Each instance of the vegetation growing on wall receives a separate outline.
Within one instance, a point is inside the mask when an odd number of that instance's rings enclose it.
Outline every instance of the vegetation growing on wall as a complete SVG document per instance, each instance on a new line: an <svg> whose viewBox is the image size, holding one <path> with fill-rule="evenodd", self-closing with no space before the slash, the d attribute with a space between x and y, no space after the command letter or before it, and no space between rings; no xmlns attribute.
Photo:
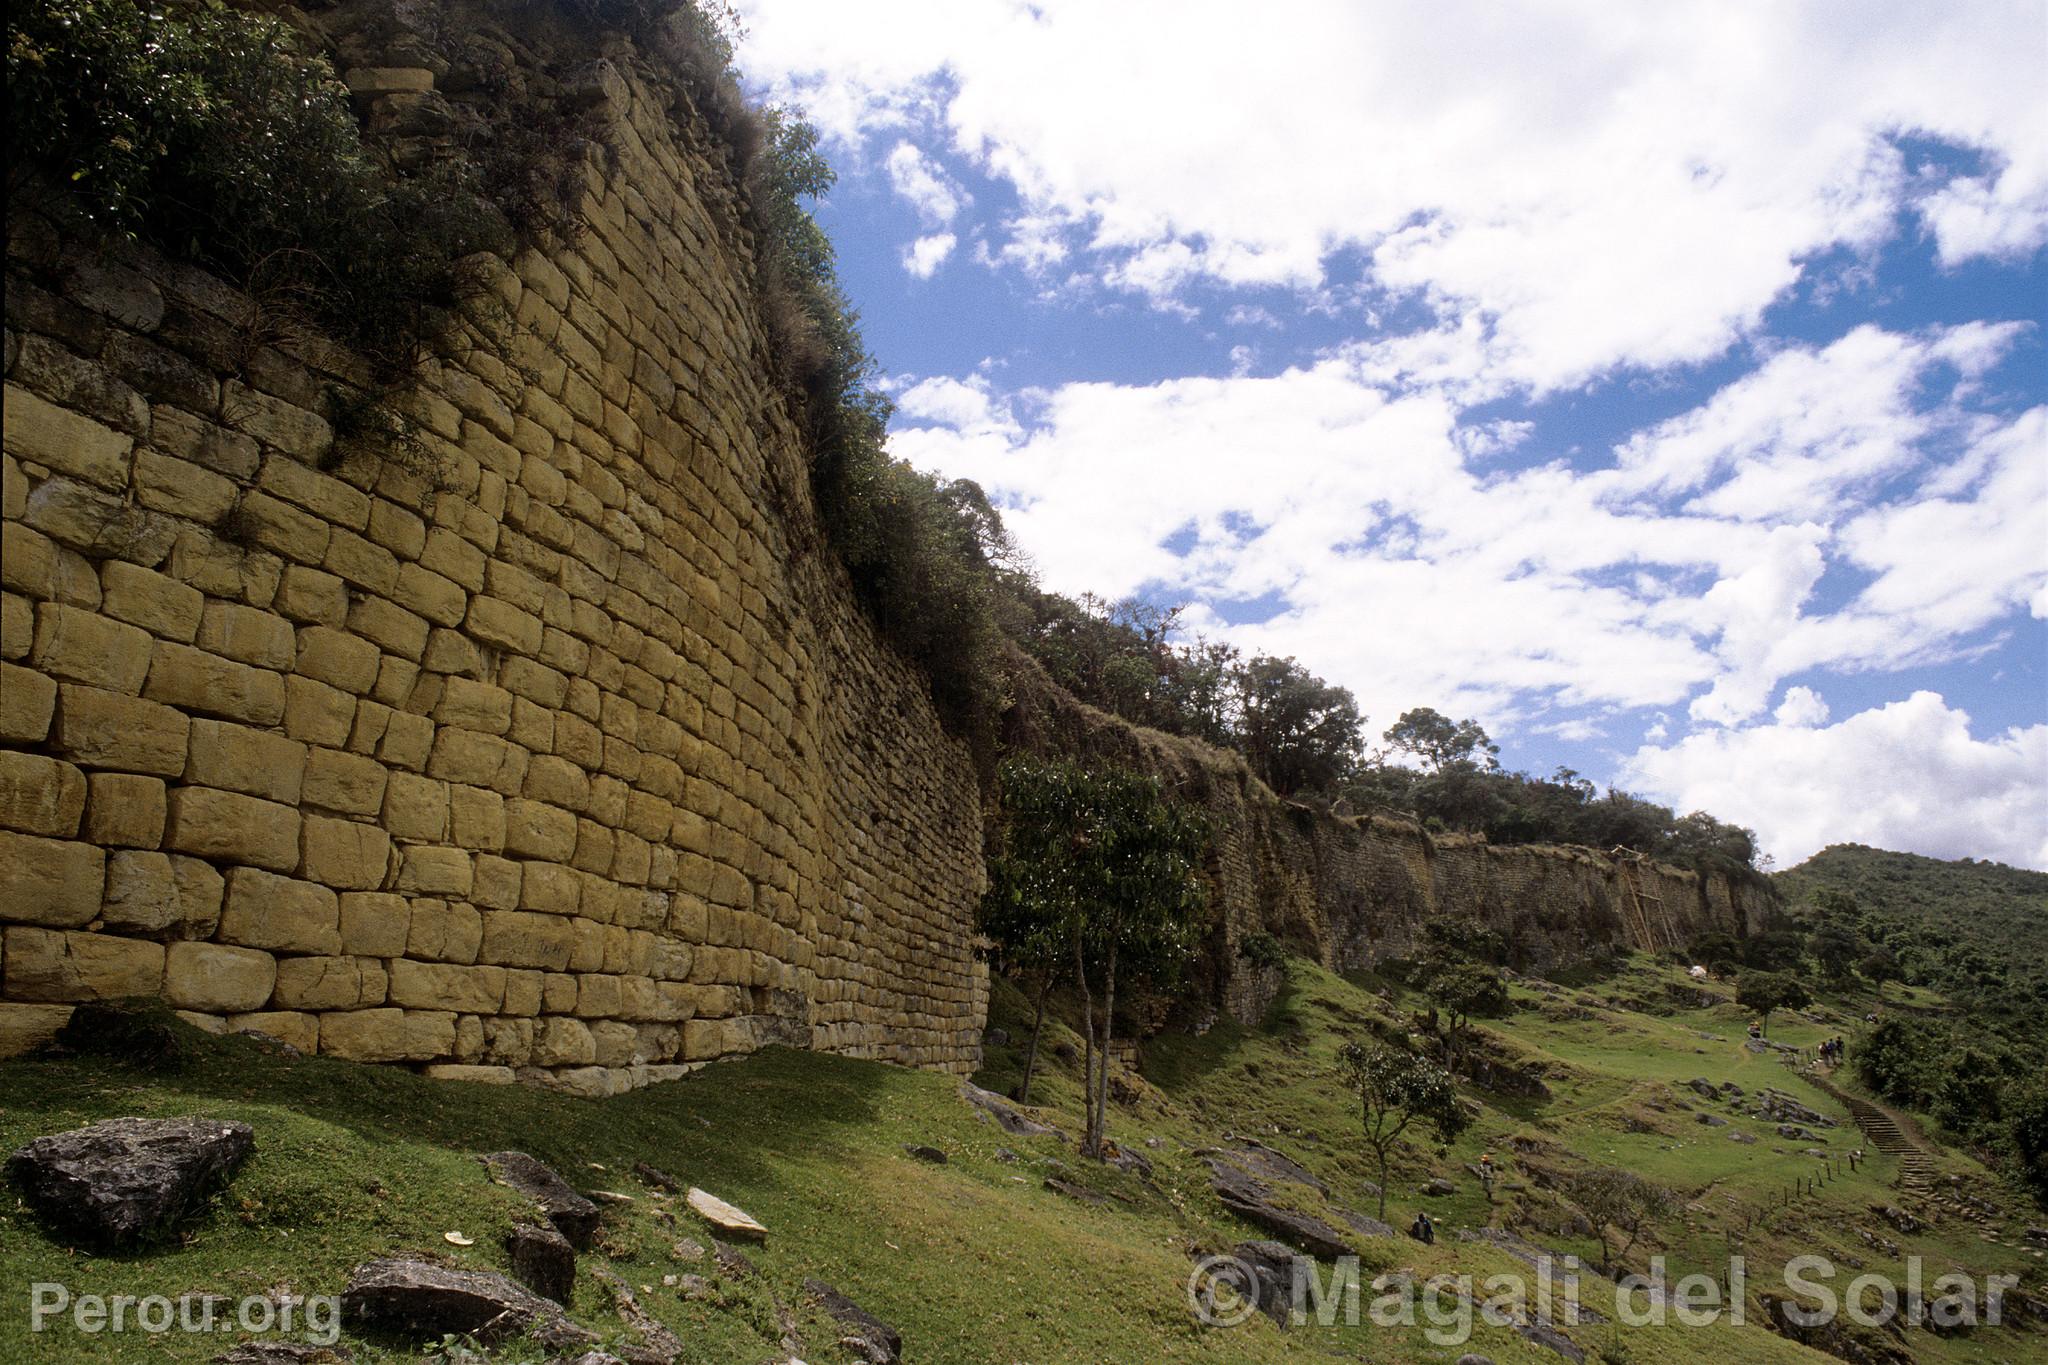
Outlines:
<svg viewBox="0 0 2048 1365"><path fill-rule="evenodd" d="M73 201L95 223L206 267L258 297L289 307L392 373L411 365L450 309L479 288L465 259L511 245L511 228L471 166L449 161L410 179L388 175L365 146L345 87L296 32L276 18L213 4L173 9L146 8L132 0L20 0L7 11L10 196L30 188L27 177L73 190Z"/></svg>

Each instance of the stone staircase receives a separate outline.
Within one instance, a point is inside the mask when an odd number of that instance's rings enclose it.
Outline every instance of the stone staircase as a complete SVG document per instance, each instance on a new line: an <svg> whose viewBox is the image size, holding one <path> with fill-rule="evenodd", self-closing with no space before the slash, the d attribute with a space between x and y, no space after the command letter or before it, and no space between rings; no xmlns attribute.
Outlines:
<svg viewBox="0 0 2048 1365"><path fill-rule="evenodd" d="M1874 1103L1846 1093L1818 1074L1810 1075L1815 1084L1845 1105L1859 1128L1877 1150L1898 1159L1898 1172L1895 1183L1902 1192L1921 1197L1932 1195L1935 1172L1931 1158L1890 1112Z"/></svg>

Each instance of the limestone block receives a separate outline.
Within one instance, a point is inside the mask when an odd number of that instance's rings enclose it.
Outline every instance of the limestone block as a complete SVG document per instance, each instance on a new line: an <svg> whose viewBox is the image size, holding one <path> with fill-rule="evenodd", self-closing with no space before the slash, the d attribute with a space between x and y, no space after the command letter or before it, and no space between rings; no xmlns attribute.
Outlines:
<svg viewBox="0 0 2048 1365"><path fill-rule="evenodd" d="M104 905L100 917L107 932L144 937L160 937L177 928L185 920L184 906L171 857L157 852L122 850L109 854Z"/></svg>
<svg viewBox="0 0 2048 1365"><path fill-rule="evenodd" d="M459 1064L429 1064L422 1068L422 1073L430 1079L496 1085L510 1085L516 1083L516 1075L511 1067L503 1065Z"/></svg>
<svg viewBox="0 0 2048 1365"><path fill-rule="evenodd" d="M19 744L40 744L48 737L55 709L57 686L55 681L34 669L9 663L0 665L0 742ZM11 622L5 627L10 633L14 628Z"/></svg>
<svg viewBox="0 0 2048 1365"><path fill-rule="evenodd" d="M204 598L196 589L158 572L119 560L109 560L101 567L102 613L166 639L190 643L199 629Z"/></svg>
<svg viewBox="0 0 2048 1365"><path fill-rule="evenodd" d="M12 925L4 931L4 992L9 999L27 1002L69 1002L157 995L164 980L165 951L161 944L97 933L71 932Z"/></svg>
<svg viewBox="0 0 2048 1365"><path fill-rule="evenodd" d="M104 889L106 853L93 845L0 831L0 914L13 921L56 928L83 926L99 914Z"/></svg>
<svg viewBox="0 0 2048 1365"><path fill-rule="evenodd" d="M496 598L475 595L471 600L465 622L465 631L480 642L519 654L530 655L539 650L543 625L538 617Z"/></svg>
<svg viewBox="0 0 2048 1365"><path fill-rule="evenodd" d="M224 717L260 727L276 726L285 716L285 689L283 677L278 672L250 667L185 644L157 641L142 694L148 699L200 714Z"/></svg>
<svg viewBox="0 0 2048 1365"><path fill-rule="evenodd" d="M519 865L521 870L521 886L519 904L522 909L564 916L576 915L580 906L584 883L571 869L554 863L530 861Z"/></svg>
<svg viewBox="0 0 2048 1365"><path fill-rule="evenodd" d="M390 963L389 998L393 1004L419 1009L452 1009L460 1012L496 1014L502 1004L504 992L504 970L496 966L468 966L439 963L423 963L400 959Z"/></svg>
<svg viewBox="0 0 2048 1365"><path fill-rule="evenodd" d="M576 817L566 810L524 798L517 798L506 801L506 853L511 856L557 862L567 861L574 853L577 830Z"/></svg>
<svg viewBox="0 0 2048 1365"><path fill-rule="evenodd" d="M21 1056L40 1049L51 1042L69 1019L73 1009L68 1005L39 1005L0 1002L0 1060Z"/></svg>
<svg viewBox="0 0 2048 1365"><path fill-rule="evenodd" d="M367 694L376 681L380 654L375 644L345 631L323 626L308 626L299 630L296 672L357 696Z"/></svg>
<svg viewBox="0 0 2048 1365"><path fill-rule="evenodd" d="M234 482L196 463L148 448L136 451L133 475L137 503L146 508L207 527L218 525L231 511L240 493Z"/></svg>
<svg viewBox="0 0 2048 1365"><path fill-rule="evenodd" d="M110 490L120 491L127 486L132 437L70 410L59 407L27 389L8 382L4 395L4 446L7 453Z"/></svg>
<svg viewBox="0 0 2048 1365"><path fill-rule="evenodd" d="M288 736L303 743L328 747L350 746L363 708L350 693L307 677L292 675L285 680L286 699L283 725Z"/></svg>
<svg viewBox="0 0 2048 1365"><path fill-rule="evenodd" d="M587 773L581 767L565 758L549 755L537 755L529 762L521 793L524 797L580 813L589 802L590 785Z"/></svg>
<svg viewBox="0 0 2048 1365"><path fill-rule="evenodd" d="M163 781L154 777L112 772L93 772L88 779L89 794L86 812L86 838L101 846L156 850L161 844L166 820L166 789Z"/></svg>
<svg viewBox="0 0 2048 1365"><path fill-rule="evenodd" d="M460 848L426 845L413 845L403 848L397 883L398 891L419 895L447 896L459 899L468 897L474 873L469 854Z"/></svg>
<svg viewBox="0 0 2048 1365"><path fill-rule="evenodd" d="M300 800L307 755L307 746L282 735L213 719L197 719L192 722L188 763L184 774L186 782L242 793L294 805Z"/></svg>
<svg viewBox="0 0 2048 1365"><path fill-rule="evenodd" d="M412 905L403 897L393 893L345 893L340 896L340 931L344 952L353 955L376 958L397 958L407 951Z"/></svg>
<svg viewBox="0 0 2048 1365"><path fill-rule="evenodd" d="M580 1020L556 1016L543 1016L536 1021L531 1052L532 1065L549 1067L588 1065L596 1061L597 1046L588 1026Z"/></svg>
<svg viewBox="0 0 2048 1365"><path fill-rule="evenodd" d="M438 723L488 735L503 735L510 726L513 694L505 688L463 677L449 677L432 716Z"/></svg>
<svg viewBox="0 0 2048 1365"><path fill-rule="evenodd" d="M336 529L331 534L321 566L367 592L382 597L395 591L399 568L397 560L388 550L350 531Z"/></svg>
<svg viewBox="0 0 2048 1365"><path fill-rule="evenodd" d="M333 525L359 530L368 524L370 500L364 493L337 478L295 460L272 456L264 461L256 484L263 491L294 505Z"/></svg>
<svg viewBox="0 0 2048 1365"><path fill-rule="evenodd" d="M314 956L281 958L277 965L277 977L272 1003L276 1008L288 1010L352 1009L385 1005L389 989L385 966L376 959L341 956Z"/></svg>
<svg viewBox="0 0 2048 1365"><path fill-rule="evenodd" d="M562 1014L573 1010L577 992L576 978L571 974L550 972L543 976L543 1011L552 1014Z"/></svg>
<svg viewBox="0 0 2048 1365"><path fill-rule="evenodd" d="M151 666L151 636L141 628L56 602L45 602L38 607L36 635L30 658L37 669L56 678L131 695L140 691Z"/></svg>
<svg viewBox="0 0 2048 1365"><path fill-rule="evenodd" d="M452 782L490 788L504 794L516 794L520 789L530 760L526 752L497 737L444 725L436 731L426 770L429 775Z"/></svg>
<svg viewBox="0 0 2048 1365"><path fill-rule="evenodd" d="M451 812L451 837L458 847L495 852L503 849L505 837L504 798L497 792L475 786L452 786L450 790Z"/></svg>
<svg viewBox="0 0 2048 1365"><path fill-rule="evenodd" d="M191 939L209 939L217 928L225 893L225 878L209 864L197 858L173 855L171 861L179 898L180 920L175 930L180 937Z"/></svg>
<svg viewBox="0 0 2048 1365"><path fill-rule="evenodd" d="M338 898L333 890L313 883L280 876L251 867L234 867L227 872L225 903L216 936L224 943L296 953L335 955L341 954Z"/></svg>
<svg viewBox="0 0 2048 1365"><path fill-rule="evenodd" d="M459 626L467 613L467 595L462 586L415 563L406 563L401 566L393 593L395 601L410 612L443 629Z"/></svg>
<svg viewBox="0 0 2048 1365"><path fill-rule="evenodd" d="M47 600L55 598L59 549L55 542L40 533L17 524L9 526L4 535L0 535L0 586L34 599Z"/></svg>
<svg viewBox="0 0 2048 1365"><path fill-rule="evenodd" d="M318 1015L286 1010L272 1010L233 1014L226 1020L228 1032L259 1035L277 1040L304 1054L311 1055L317 1050L319 1027Z"/></svg>
<svg viewBox="0 0 2048 1365"><path fill-rule="evenodd" d="M384 829L372 824L308 814L302 819L302 860L299 870L304 879L342 890L369 891L384 886L391 861L391 837Z"/></svg>
<svg viewBox="0 0 2048 1365"><path fill-rule="evenodd" d="M72 683L60 687L52 735L53 750L87 768L104 768L167 777L182 775L187 759L190 722L182 712L160 703Z"/></svg>
<svg viewBox="0 0 2048 1365"><path fill-rule="evenodd" d="M300 861L300 818L293 808L241 794L200 787L177 787L168 794L165 845L169 850L220 861L235 862L275 872L295 871Z"/></svg>
<svg viewBox="0 0 2048 1365"><path fill-rule="evenodd" d="M222 413L229 425L308 464L315 463L333 442L331 425L321 416L235 380L229 380L223 390Z"/></svg>
<svg viewBox="0 0 2048 1365"><path fill-rule="evenodd" d="M322 1014L319 1044L321 1053L363 1062L428 1061L449 1054L454 1046L455 1017L452 1012L403 1010L395 1006Z"/></svg>
<svg viewBox="0 0 2048 1365"><path fill-rule="evenodd" d="M216 600L207 602L196 633L196 645L207 652L261 668L287 673L293 668L296 654L294 633L291 623L276 613Z"/></svg>
<svg viewBox="0 0 2048 1365"><path fill-rule="evenodd" d="M279 613L297 622L339 627L346 622L349 606L349 591L347 585L335 575L301 565L291 565L284 569L272 607Z"/></svg>
<svg viewBox="0 0 2048 1365"><path fill-rule="evenodd" d="M410 773L396 772L389 775L383 803L381 824L396 839L423 842L439 842L447 837L450 806L448 783Z"/></svg>
<svg viewBox="0 0 2048 1365"><path fill-rule="evenodd" d="M431 627L426 619L383 597L363 595L354 602L348 618L348 630L391 654L415 663L421 659L427 644Z"/></svg>
<svg viewBox="0 0 2048 1365"><path fill-rule="evenodd" d="M574 941L574 933L569 921L559 916L521 911L487 911L482 915L483 937L478 956L480 961L504 966L560 971L567 967Z"/></svg>
<svg viewBox="0 0 2048 1365"><path fill-rule="evenodd" d="M209 943L184 941L168 944L164 974L164 998L174 1007L210 1013L229 1013L261 1009L270 999L278 971L277 961L267 952Z"/></svg>
<svg viewBox="0 0 2048 1365"><path fill-rule="evenodd" d="M512 909L520 903L521 864L487 853L479 853L476 858L471 897L472 903L484 909Z"/></svg>
<svg viewBox="0 0 2048 1365"><path fill-rule="evenodd" d="M68 839L77 836L85 805L86 779L72 764L17 750L0 749L0 828L29 834Z"/></svg>
<svg viewBox="0 0 2048 1365"><path fill-rule="evenodd" d="M383 765L374 759L331 748L319 748L309 752L302 789L302 800L308 806L359 816L376 816L382 808L389 773Z"/></svg>
<svg viewBox="0 0 2048 1365"><path fill-rule="evenodd" d="M466 964L475 963L480 946L482 928L481 913L471 905L449 903L440 899L423 898L412 901L405 956L422 961L445 961Z"/></svg>
<svg viewBox="0 0 2048 1365"><path fill-rule="evenodd" d="M541 1010L544 977L540 971L507 968L505 999L500 1011L503 1015L524 1016L537 1015Z"/></svg>
<svg viewBox="0 0 2048 1365"><path fill-rule="evenodd" d="M67 477L53 476L43 481L30 493L22 524L75 551L98 558L115 556L151 567L161 562L179 533L179 523L108 492ZM21 534L18 529L9 531L9 538Z"/></svg>

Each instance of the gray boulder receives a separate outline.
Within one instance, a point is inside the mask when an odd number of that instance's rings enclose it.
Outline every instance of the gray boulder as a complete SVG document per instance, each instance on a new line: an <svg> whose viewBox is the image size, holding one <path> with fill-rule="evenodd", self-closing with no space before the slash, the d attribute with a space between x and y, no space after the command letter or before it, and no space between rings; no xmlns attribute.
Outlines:
<svg viewBox="0 0 2048 1365"><path fill-rule="evenodd" d="M596 1204L575 1191L558 1173L530 1155L516 1151L504 1151L480 1157L496 1180L532 1199L558 1231L576 1248L585 1248L597 1230L600 1214Z"/></svg>
<svg viewBox="0 0 2048 1365"><path fill-rule="evenodd" d="M497 1273L459 1270L415 1260L390 1258L367 1262L354 1270L342 1296L343 1316L361 1325L417 1339L436 1338L447 1334L470 1335L485 1343L529 1331L551 1345L589 1345L595 1337L565 1321L559 1308Z"/></svg>
<svg viewBox="0 0 2048 1365"><path fill-rule="evenodd" d="M566 1307L572 1298L576 1269L576 1253L569 1241L553 1228L531 1224L519 1224L506 1235L505 1245L514 1277L533 1292Z"/></svg>
<svg viewBox="0 0 2048 1365"><path fill-rule="evenodd" d="M865 1310L833 1286L817 1278L805 1278L804 1291L842 1327L841 1345L855 1352L870 1365L899 1365L903 1341L897 1329Z"/></svg>
<svg viewBox="0 0 2048 1365"><path fill-rule="evenodd" d="M230 1177L253 1149L253 1131L247 1124L190 1117L173 1119L117 1118L60 1134L38 1137L11 1155L6 1167L31 1206L47 1221L92 1242L109 1247L131 1245L196 1211L213 1188Z"/></svg>

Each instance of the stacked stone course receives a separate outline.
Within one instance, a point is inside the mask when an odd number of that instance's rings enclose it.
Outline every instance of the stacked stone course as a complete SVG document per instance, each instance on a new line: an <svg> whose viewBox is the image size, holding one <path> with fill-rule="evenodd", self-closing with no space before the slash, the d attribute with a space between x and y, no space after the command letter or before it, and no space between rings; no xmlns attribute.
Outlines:
<svg viewBox="0 0 2048 1365"><path fill-rule="evenodd" d="M30 214L10 215L0 619L0 1053L34 1045L83 1000L156 995L209 1027L263 1030L307 1051L603 1094L777 1042L958 1071L975 1065L988 983L973 948L972 911L982 885L979 791L965 747L943 736L920 676L881 644L817 534L801 442L770 374L744 234L728 221L729 177L701 127L677 126L669 101L622 61L593 82L616 159L590 168L580 240L495 266L492 296L507 319L482 323L399 400L413 433L401 447L336 433L337 400L365 389L362 363L312 339L267 328L261 304L186 266L71 240ZM363 100L433 98L436 70L390 67L353 82Z"/></svg>

